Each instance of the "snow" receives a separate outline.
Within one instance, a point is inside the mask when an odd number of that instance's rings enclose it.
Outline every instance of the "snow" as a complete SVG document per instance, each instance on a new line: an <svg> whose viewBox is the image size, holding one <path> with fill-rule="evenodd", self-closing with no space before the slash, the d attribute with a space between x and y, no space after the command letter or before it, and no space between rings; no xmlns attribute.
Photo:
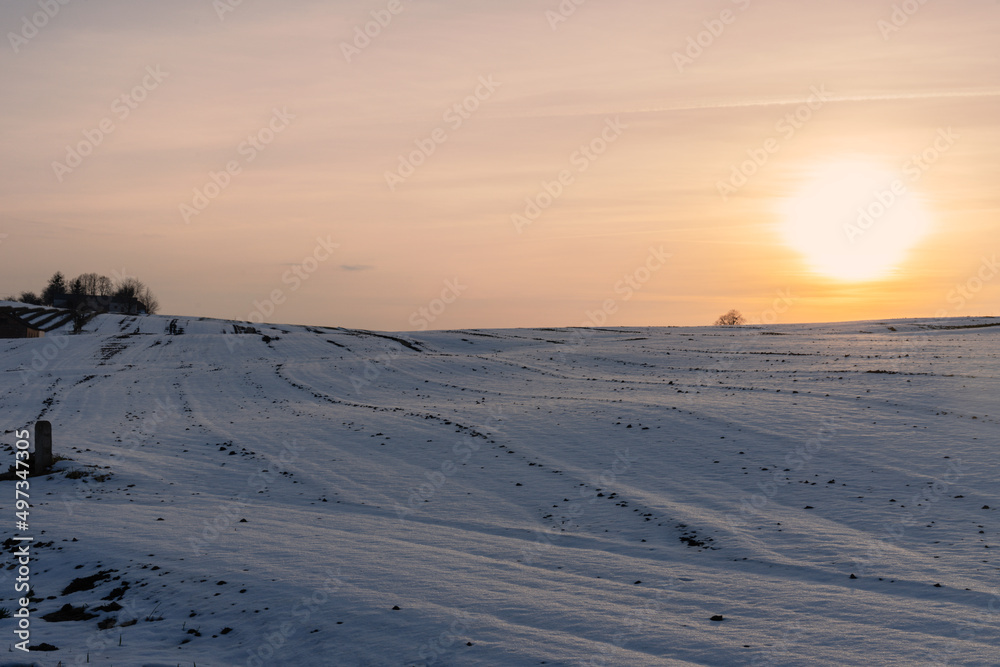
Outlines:
<svg viewBox="0 0 1000 667"><path fill-rule="evenodd" d="M4 449L13 463L14 431L41 418L52 421L57 473L31 480L34 592L31 644L52 643L59 651L8 654L9 663L121 665L998 665L997 514L1000 320L966 318L747 327L494 330L391 334L322 327L255 325L260 333L234 335L232 321L103 314L74 336L68 324L38 340L2 340ZM46 622L40 618L65 605L103 607L115 596L122 608L84 621ZM0 571L0 606L15 610L14 570ZM7 538L13 531L14 482L0 482ZM61 594L71 580L107 572L92 590ZM174 318L184 334L166 334Z"/></svg>

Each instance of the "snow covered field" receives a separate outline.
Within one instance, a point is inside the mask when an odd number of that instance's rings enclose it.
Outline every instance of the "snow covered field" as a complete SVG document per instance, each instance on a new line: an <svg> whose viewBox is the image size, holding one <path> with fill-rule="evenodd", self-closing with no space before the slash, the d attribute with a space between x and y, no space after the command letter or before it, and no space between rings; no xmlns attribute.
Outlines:
<svg viewBox="0 0 1000 667"><path fill-rule="evenodd" d="M48 653L7 652L0 665L33 658L37 665L224 665L1000 665L1000 542L997 522L1000 435L1000 320L968 319L717 328L547 329L386 334L331 328L265 325L256 333L235 334L231 321L178 318L181 335L167 335L173 318L104 315L75 337L65 327L37 340L1 340L4 454L12 465L15 431L39 419L52 421L57 474L31 479L33 545L31 643L59 647ZM14 557L7 548L0 580L0 607L16 610ZM0 482L5 539L14 533L14 482ZM46 621L40 617L59 611L76 620Z"/></svg>

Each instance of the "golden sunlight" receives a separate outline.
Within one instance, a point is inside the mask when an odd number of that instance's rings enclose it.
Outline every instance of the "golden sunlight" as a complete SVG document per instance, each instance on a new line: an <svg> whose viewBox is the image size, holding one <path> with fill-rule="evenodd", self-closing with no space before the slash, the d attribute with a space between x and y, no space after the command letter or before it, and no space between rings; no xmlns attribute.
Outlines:
<svg viewBox="0 0 1000 667"><path fill-rule="evenodd" d="M899 175L889 170L859 161L844 161L821 167L801 191L783 203L782 216L786 243L801 254L814 272L839 280L858 282L887 278L906 259L909 252L929 231L930 219L917 195Z"/></svg>

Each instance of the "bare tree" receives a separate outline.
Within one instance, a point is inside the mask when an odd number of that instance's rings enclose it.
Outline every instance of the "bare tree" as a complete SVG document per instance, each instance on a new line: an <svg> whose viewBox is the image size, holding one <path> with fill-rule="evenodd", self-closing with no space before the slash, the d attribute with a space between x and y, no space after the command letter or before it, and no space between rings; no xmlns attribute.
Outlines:
<svg viewBox="0 0 1000 667"><path fill-rule="evenodd" d="M77 277L74 282L79 281L80 284L83 290L82 294L93 295L100 295L99 282L102 277L95 273L84 273Z"/></svg>
<svg viewBox="0 0 1000 667"><path fill-rule="evenodd" d="M156 314L159 310L159 304L158 300L149 288L148 286L144 286L141 295L139 296L139 300L145 308L148 315Z"/></svg>
<svg viewBox="0 0 1000 667"><path fill-rule="evenodd" d="M22 303L33 305L42 305L42 299L33 292L26 291L21 293L19 297L16 300Z"/></svg>
<svg viewBox="0 0 1000 667"><path fill-rule="evenodd" d="M136 278L130 277L126 277L119 281L114 291L114 296L123 299L137 299L145 286L141 281Z"/></svg>
<svg viewBox="0 0 1000 667"><path fill-rule="evenodd" d="M94 294L99 296L110 297L114 292L114 285L110 278L102 275L96 277L94 287Z"/></svg>
<svg viewBox="0 0 1000 667"><path fill-rule="evenodd" d="M73 333L78 334L82 332L85 325L93 316L94 312L79 305L72 313L73 323Z"/></svg>
<svg viewBox="0 0 1000 667"><path fill-rule="evenodd" d="M137 301L143 308L147 314L154 314L160 308L157 300L149 288L141 281L136 278L131 277L127 277L120 280L114 293L115 297L120 299Z"/></svg>
<svg viewBox="0 0 1000 667"><path fill-rule="evenodd" d="M746 321L742 314L736 309L733 309L719 317L714 326L737 326L745 324Z"/></svg>

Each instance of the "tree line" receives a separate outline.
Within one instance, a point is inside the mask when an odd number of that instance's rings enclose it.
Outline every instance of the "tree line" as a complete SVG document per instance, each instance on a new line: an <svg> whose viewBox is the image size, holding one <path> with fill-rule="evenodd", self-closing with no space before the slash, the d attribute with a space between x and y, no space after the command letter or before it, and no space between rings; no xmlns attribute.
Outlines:
<svg viewBox="0 0 1000 667"><path fill-rule="evenodd" d="M40 294L29 291L22 292L18 297L8 296L7 300L42 306L53 306L57 299L66 295L78 297L91 296L96 297L109 303L113 300L128 302L134 300L139 303L148 314L155 314L159 309L159 302L148 286L135 277L123 277L116 280L94 273L84 273L68 282L63 273L58 270L50 279Z"/></svg>

